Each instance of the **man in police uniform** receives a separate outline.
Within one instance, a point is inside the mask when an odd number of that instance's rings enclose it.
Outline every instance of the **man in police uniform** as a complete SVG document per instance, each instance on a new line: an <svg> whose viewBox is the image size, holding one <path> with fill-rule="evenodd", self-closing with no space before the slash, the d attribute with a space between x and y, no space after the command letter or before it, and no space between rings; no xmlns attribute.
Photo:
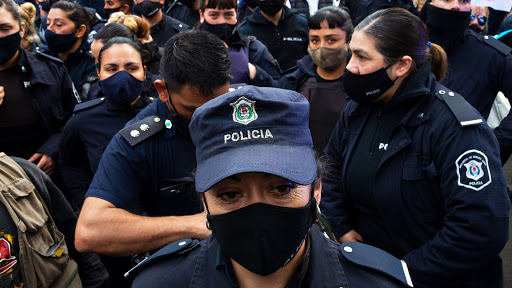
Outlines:
<svg viewBox="0 0 512 288"><path fill-rule="evenodd" d="M199 31L188 31L174 36L165 44L165 52L161 62L162 79L155 82L160 98L148 106L133 120L113 138L103 155L96 174L88 190L76 229L76 246L79 251L94 251L98 253L116 256L139 254L148 251L153 251L179 239L188 238L205 239L210 233L205 224L206 220L198 198L190 183L190 175L196 164L195 151L188 128L188 124L195 109L211 99L228 91L230 78L230 58L226 47L217 37L210 33Z"/></svg>
<svg viewBox="0 0 512 288"><path fill-rule="evenodd" d="M431 4L427 4L427 26L430 41L442 46L447 53L449 71L441 82L445 86L459 93L487 119L496 96L501 91L508 99L512 98L512 49L491 36L476 33L468 28L471 12L471 2L460 0L447 1L441 0L433 0ZM500 145L502 164L506 161L512 152L512 116L508 115L494 131Z"/></svg>

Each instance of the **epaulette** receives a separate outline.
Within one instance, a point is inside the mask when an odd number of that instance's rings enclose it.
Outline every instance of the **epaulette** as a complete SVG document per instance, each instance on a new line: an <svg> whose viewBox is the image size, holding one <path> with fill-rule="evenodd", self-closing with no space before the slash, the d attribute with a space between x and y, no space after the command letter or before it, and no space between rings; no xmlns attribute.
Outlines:
<svg viewBox="0 0 512 288"><path fill-rule="evenodd" d="M185 239L170 244L164 247L153 254L149 257L145 259L134 267L124 274L124 277L128 277L131 275L135 275L137 274L149 265L156 261L166 258L186 250L189 251L199 246L199 240Z"/></svg>
<svg viewBox="0 0 512 288"><path fill-rule="evenodd" d="M240 89L245 86L247 86L247 84L245 83L238 83L236 84L231 84L229 87L229 92L232 92L238 89Z"/></svg>
<svg viewBox="0 0 512 288"><path fill-rule="evenodd" d="M81 103L75 105L73 112L74 113L96 106L100 104L105 103L105 98L103 97L95 99Z"/></svg>
<svg viewBox="0 0 512 288"><path fill-rule="evenodd" d="M60 59L56 57L49 55L38 50L37 50L35 54L46 58L59 63L63 64L64 62Z"/></svg>
<svg viewBox="0 0 512 288"><path fill-rule="evenodd" d="M127 142L132 146L134 146L155 134L163 129L165 125L162 119L156 116L149 116L119 131L119 134L124 137ZM166 120L169 124L169 128L171 128L172 124L170 120Z"/></svg>
<svg viewBox="0 0 512 288"><path fill-rule="evenodd" d="M477 125L483 124L483 121L466 100L459 94L455 92L442 90L436 91L436 95L444 100L448 106L459 122L462 127Z"/></svg>
<svg viewBox="0 0 512 288"><path fill-rule="evenodd" d="M344 258L350 262L359 266L371 269L389 276L399 281L409 287L414 287L405 261L401 260L378 248L365 244L357 242L346 242L339 246L339 250Z"/></svg>
<svg viewBox="0 0 512 288"><path fill-rule="evenodd" d="M478 39L502 53L502 54L507 55L512 52L512 47L510 47L504 43L498 40L491 36L485 35L480 35L479 34Z"/></svg>

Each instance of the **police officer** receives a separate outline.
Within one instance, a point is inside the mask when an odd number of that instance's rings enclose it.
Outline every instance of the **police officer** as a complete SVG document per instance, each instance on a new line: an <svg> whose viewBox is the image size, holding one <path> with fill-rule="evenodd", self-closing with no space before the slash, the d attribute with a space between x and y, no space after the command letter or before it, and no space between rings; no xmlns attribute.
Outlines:
<svg viewBox="0 0 512 288"><path fill-rule="evenodd" d="M75 108L73 117L67 122L60 145L61 165L65 183L68 189L70 202L77 211L82 205L84 196L95 172L97 171L101 156L113 136L124 127L127 122L135 117L151 100L142 93L143 86L145 82L145 67L142 60L142 53L139 46L130 39L122 37L113 37L102 48L98 58L98 73L102 89L97 99L78 104Z"/></svg>
<svg viewBox="0 0 512 288"><path fill-rule="evenodd" d="M60 1L52 5L47 20L47 28L44 35L47 45L44 49L46 53L48 53L62 60L65 64L72 81L82 100L87 100L87 91L82 90L82 86L96 79L96 71L94 63L94 59L90 53L90 46L87 40L89 35L91 18L87 11L79 4L75 2L65 1Z"/></svg>
<svg viewBox="0 0 512 288"><path fill-rule="evenodd" d="M0 102L0 150L10 155L28 159L49 175L55 171L59 141L64 124L71 114L78 99L65 67L61 60L39 52L33 53L20 49L20 43L25 31L25 26L20 21L19 7L11 0L0 0L0 19L9 29L0 30L0 85L4 95Z"/></svg>
<svg viewBox="0 0 512 288"><path fill-rule="evenodd" d="M442 47L428 42L425 25L419 18L402 9L391 8L376 12L361 22L355 29L350 45L353 55L343 75L343 84L352 101L347 104L325 150L325 154L333 164L323 182L322 210L331 222L334 234L341 241L361 241L378 247L405 261L411 274L414 287L501 287L503 274L499 254L508 239L510 202L500 161L498 143L491 130L479 114L458 94L437 83L436 78L441 80L446 64Z"/></svg>
<svg viewBox="0 0 512 288"><path fill-rule="evenodd" d="M196 154L198 161L195 180L196 188L201 194L207 215L208 225L214 235L201 242L188 239L174 243L160 250L129 273L141 273L135 280L133 287L402 287L412 286L411 279L399 260L381 250L363 244L352 242L343 246L327 238L311 225L318 221L320 214L318 206L321 195L321 162L317 163L308 126L309 115L309 105L307 100L297 92L273 88L260 88L248 86L213 99L195 111L189 130L197 147Z"/></svg>
<svg viewBox="0 0 512 288"><path fill-rule="evenodd" d="M113 138L103 155L96 173L87 193L77 226L76 243L78 251L95 251L102 254L122 256L156 250L176 240L189 237L203 239L210 234L204 224L206 220L197 195L190 185L190 175L195 166L195 147L191 140L188 124L194 110L209 100L228 91L230 75L230 64L229 55L225 46L218 38L210 33L199 31L190 31L173 36L166 44L161 67L163 79L155 82L161 98L147 106L143 111Z"/></svg>
<svg viewBox="0 0 512 288"><path fill-rule="evenodd" d="M135 14L141 15L143 19L147 20L151 26L150 33L157 46L163 47L167 40L175 34L189 29L188 25L167 15L162 12L162 6L165 0L135 0L136 5L135 8Z"/></svg>
<svg viewBox="0 0 512 288"><path fill-rule="evenodd" d="M433 0L431 4L427 4L427 27L430 40L442 46L447 53L448 59L449 71L441 83L447 87L459 93L487 119L496 96L501 91L507 98L512 99L512 49L491 36L477 33L468 28L471 17L471 1L456 0L452 1ZM512 116L508 115L494 131L500 145L502 164L506 161L512 152Z"/></svg>

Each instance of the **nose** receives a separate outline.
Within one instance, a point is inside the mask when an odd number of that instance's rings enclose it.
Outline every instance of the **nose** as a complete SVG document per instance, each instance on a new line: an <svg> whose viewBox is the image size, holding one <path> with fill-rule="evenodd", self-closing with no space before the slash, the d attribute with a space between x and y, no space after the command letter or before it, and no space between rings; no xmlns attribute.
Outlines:
<svg viewBox="0 0 512 288"><path fill-rule="evenodd" d="M460 8L459 1L456 0L451 2L453 3L451 9L451 10L458 11L460 11Z"/></svg>
<svg viewBox="0 0 512 288"><path fill-rule="evenodd" d="M358 68L356 66L353 60L355 58L351 58L351 59L347 65L346 68L348 70L352 73L357 74L359 74Z"/></svg>

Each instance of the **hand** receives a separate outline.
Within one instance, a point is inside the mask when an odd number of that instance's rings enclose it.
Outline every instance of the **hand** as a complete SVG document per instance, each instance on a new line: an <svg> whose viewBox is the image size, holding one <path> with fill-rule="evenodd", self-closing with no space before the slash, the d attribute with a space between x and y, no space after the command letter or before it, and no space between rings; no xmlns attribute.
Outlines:
<svg viewBox="0 0 512 288"><path fill-rule="evenodd" d="M4 87L2 86L0 86L0 105L2 105L3 101L3 99L5 95Z"/></svg>
<svg viewBox="0 0 512 288"><path fill-rule="evenodd" d="M252 63L248 63L249 73L250 79L253 79L256 75L256 68Z"/></svg>
<svg viewBox="0 0 512 288"><path fill-rule="evenodd" d="M193 223L194 229L195 238L202 240L208 238L212 231L208 229L206 225L206 214L203 212L194 215L188 216L186 216L191 218L191 223Z"/></svg>
<svg viewBox="0 0 512 288"><path fill-rule="evenodd" d="M37 166L44 172L49 176L53 173L55 169L55 165L53 159L49 156L45 154L41 153L36 153L33 155L27 160L35 164L37 161Z"/></svg>
<svg viewBox="0 0 512 288"><path fill-rule="evenodd" d="M361 242L363 242L363 240L360 234L354 230L352 230L350 231L338 239L339 242L342 243L350 241Z"/></svg>

